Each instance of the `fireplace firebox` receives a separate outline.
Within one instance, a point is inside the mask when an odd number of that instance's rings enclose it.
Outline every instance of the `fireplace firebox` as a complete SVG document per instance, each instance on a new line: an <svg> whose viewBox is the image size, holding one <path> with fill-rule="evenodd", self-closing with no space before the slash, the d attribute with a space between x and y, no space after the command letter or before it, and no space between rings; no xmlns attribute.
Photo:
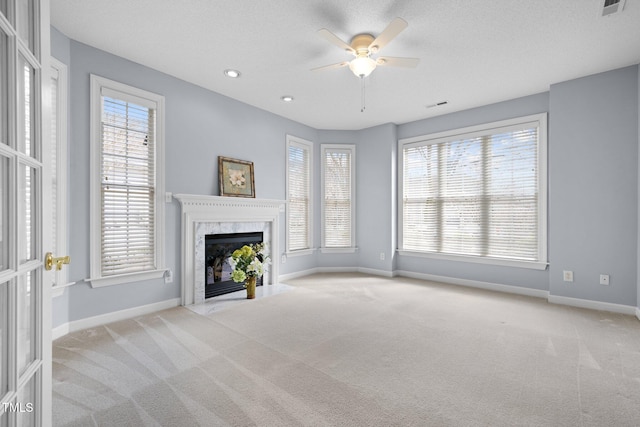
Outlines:
<svg viewBox="0 0 640 427"><path fill-rule="evenodd" d="M245 245L259 243L263 243L263 232L247 232L243 233L215 234L209 234L205 235L205 261L206 265L205 272L205 299L232 292L239 291L244 289L243 283L236 283L231 278L232 270L228 260L233 251L240 248ZM260 277L255 284L261 287L264 278Z"/></svg>

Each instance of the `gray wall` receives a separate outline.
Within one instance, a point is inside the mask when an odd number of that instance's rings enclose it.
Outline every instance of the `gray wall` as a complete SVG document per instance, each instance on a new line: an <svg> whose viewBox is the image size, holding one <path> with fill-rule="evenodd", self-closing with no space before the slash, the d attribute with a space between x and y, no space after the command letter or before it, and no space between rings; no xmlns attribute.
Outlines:
<svg viewBox="0 0 640 427"><path fill-rule="evenodd" d="M399 256L398 270L546 290L552 295L633 306L638 305L638 163L638 65L553 85L548 93L523 98L399 126L398 137L404 138L525 115L548 111L549 127L548 151L549 161L548 247L549 267L547 271L541 271L433 260ZM573 270L574 282L563 282L562 270ZM599 274L610 274L610 283L608 287L599 284Z"/></svg>
<svg viewBox="0 0 640 427"><path fill-rule="evenodd" d="M634 66L552 85L550 93L549 200L550 243L549 292L554 295L635 306L637 301L638 159L638 67ZM574 282L563 282L562 270L573 270ZM599 285L599 274L610 274L610 286Z"/></svg>
<svg viewBox="0 0 640 427"><path fill-rule="evenodd" d="M479 264L450 261L446 261L406 256L398 256L397 268L402 271L421 273L454 278L544 290L548 290L548 273L544 271ZM535 95L473 109L400 125L398 129L398 138L401 139L486 123L533 114L548 112L549 93L543 93Z"/></svg>
<svg viewBox="0 0 640 427"><path fill-rule="evenodd" d="M54 326L85 318L180 297L180 213L178 201L166 204L166 266L174 271L174 282L166 285L163 280L145 281L94 289L85 281L89 276L89 77L91 73L166 96L166 192L217 195L217 155L254 161L256 197L285 200L285 135L291 134L317 142L316 130L265 111L258 109L69 39L54 29L52 33L53 56L69 65L70 77L70 150L69 217L70 229L69 254L73 261L69 267L69 280L79 282L53 301ZM281 273L312 268L316 265L315 256L282 265ZM284 214L280 217L281 241L284 241Z"/></svg>
<svg viewBox="0 0 640 427"><path fill-rule="evenodd" d="M76 42L52 29L52 55L70 66L70 187L69 191L70 233L70 280L79 282L53 301L54 327L76 320L180 297L180 226L178 202L166 204L166 266L174 271L174 284L152 281L93 289L84 281L89 273L89 73L95 74L166 96L166 188L167 192L217 195L217 155L221 155L255 161L257 198L285 199L285 137L287 133L314 142L314 245L320 246L320 143L357 144L357 253L346 255L316 254L288 258L281 266L281 275L323 267L361 268L386 273L404 271L546 290L555 295L640 306L638 206L640 202L638 168L639 101L639 74L636 66L553 85L550 92L400 125L388 124L358 131L316 130ZM543 271L397 256L397 143L400 139L542 112L549 112L549 270ZM563 269L573 269L575 280L570 286L561 280ZM598 286L599 273L608 273L612 279L609 287ZM285 227L282 214L280 239L284 250Z"/></svg>
<svg viewBox="0 0 640 427"><path fill-rule="evenodd" d="M395 221L397 200L396 199L396 162L395 153L397 149L397 125L387 124L359 131L357 151L358 160L357 181L357 205L359 214L357 220L359 255L358 264L361 268L381 271L391 273L394 269L394 256L397 245ZM380 259L380 253L384 253L384 260Z"/></svg>
<svg viewBox="0 0 640 427"><path fill-rule="evenodd" d="M397 125L387 124L359 131L318 130L318 160L319 158L319 144L354 144L356 148L356 243L358 250L353 254L317 254L318 266L335 268L346 267L375 270L382 274L390 274L393 270L393 257L396 245L395 238L395 227L391 226L395 221L395 159L392 155L395 150ZM318 247L320 243L321 225L319 221L316 230ZM318 200L317 207L317 218L321 219L320 204ZM318 179L317 191L320 195L321 187ZM385 253L384 260L379 259L381 253ZM320 170L316 176L320 177Z"/></svg>

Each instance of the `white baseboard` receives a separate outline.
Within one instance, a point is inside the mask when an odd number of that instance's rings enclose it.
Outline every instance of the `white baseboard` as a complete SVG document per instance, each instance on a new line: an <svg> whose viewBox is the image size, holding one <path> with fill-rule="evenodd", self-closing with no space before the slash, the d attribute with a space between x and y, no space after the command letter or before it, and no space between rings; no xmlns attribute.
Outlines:
<svg viewBox="0 0 640 427"><path fill-rule="evenodd" d="M378 276L389 277L394 277L396 274L392 271L381 270L361 267L318 267L317 269L319 273L360 273Z"/></svg>
<svg viewBox="0 0 640 427"><path fill-rule="evenodd" d="M619 304L588 300L553 295L549 295L548 301L551 303L571 306L576 307L624 314L637 315L638 310L636 307L623 305Z"/></svg>
<svg viewBox="0 0 640 427"><path fill-rule="evenodd" d="M288 280L294 279L296 278L314 274L318 273L317 268L313 268L307 270L299 271L291 273L284 274L280 274L278 278L278 282L281 283L285 282Z"/></svg>
<svg viewBox="0 0 640 427"><path fill-rule="evenodd" d="M441 276L400 270L395 272L400 276L437 282L483 289L488 290L535 297L546 299L548 296L548 291L534 289L530 288L484 282L466 279L453 278L445 276Z"/></svg>
<svg viewBox="0 0 640 427"><path fill-rule="evenodd" d="M151 313L178 306L181 304L181 298L176 298L156 303L146 305L100 315L82 319L63 324L58 326L52 330L52 339L55 340L69 333L85 329L99 326L113 322Z"/></svg>
<svg viewBox="0 0 640 427"><path fill-rule="evenodd" d="M357 267L317 267L316 269L318 273L353 273L358 272L358 271Z"/></svg>
<svg viewBox="0 0 640 427"><path fill-rule="evenodd" d="M318 273L356 273L369 274L373 276L393 277L396 276L395 271L379 270L374 268L358 267L319 267L316 269Z"/></svg>
<svg viewBox="0 0 640 427"><path fill-rule="evenodd" d="M318 267L303 271L279 276L280 282L295 278L318 273L351 273L356 272L386 277L394 277L401 276L423 280L471 287L530 296L547 299L549 292L528 288L490 283L464 279L460 279L442 276L398 270L391 271L354 267Z"/></svg>
<svg viewBox="0 0 640 427"><path fill-rule="evenodd" d="M625 305L566 297L551 295L548 291L516 286L500 284L421 273L399 270L390 271L353 267L319 267L312 269L280 276L280 281L284 281L295 278L317 273L334 273L338 272L342 273L355 272L387 277L395 277L399 276L423 280L469 287L546 299L550 303L577 307L609 312L634 315L640 320L640 307L629 306Z"/></svg>
<svg viewBox="0 0 640 427"><path fill-rule="evenodd" d="M516 294L541 298L545 299L550 303L610 312L614 313L636 315L640 320L640 309L632 306L588 300L566 297L552 295L547 291L515 286L490 283L464 279L460 279L405 271L398 271L399 275L419 279L484 289L489 290Z"/></svg>
<svg viewBox="0 0 640 427"><path fill-rule="evenodd" d="M396 271L392 271L375 269L360 267L356 270L361 273L379 276L392 278L398 276L397 272Z"/></svg>
<svg viewBox="0 0 640 427"><path fill-rule="evenodd" d="M313 274L324 273L360 273L373 275L387 277L393 277L397 276L396 271L390 271L366 268L358 267L316 267L308 270L280 275L278 281L282 283L288 280Z"/></svg>

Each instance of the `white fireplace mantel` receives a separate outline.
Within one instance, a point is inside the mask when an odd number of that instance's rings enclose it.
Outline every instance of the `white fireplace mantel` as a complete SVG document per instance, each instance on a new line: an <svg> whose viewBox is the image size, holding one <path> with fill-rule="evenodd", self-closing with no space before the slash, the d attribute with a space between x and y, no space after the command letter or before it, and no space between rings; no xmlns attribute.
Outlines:
<svg viewBox="0 0 640 427"><path fill-rule="evenodd" d="M173 194L181 205L182 241L181 254L182 252L181 266L182 306L201 302L199 296L195 295L196 274L200 274L204 277L204 272L196 272L195 250L196 242L196 230L199 225L206 223L269 223L271 228L270 239L268 243L271 261L269 280L269 284L274 284L279 275L279 215L284 212L286 202L281 200L227 197L184 194Z"/></svg>

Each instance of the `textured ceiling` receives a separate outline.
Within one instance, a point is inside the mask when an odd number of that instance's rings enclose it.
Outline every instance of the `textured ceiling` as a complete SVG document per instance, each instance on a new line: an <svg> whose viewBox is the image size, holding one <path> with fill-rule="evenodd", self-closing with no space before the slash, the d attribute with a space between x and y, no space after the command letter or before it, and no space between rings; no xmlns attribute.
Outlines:
<svg viewBox="0 0 640 427"><path fill-rule="evenodd" d="M627 0L623 13L603 18L599 12L604 0L495 0L491 1L455 0L444 1L426 0L275 0L267 1L245 0L51 0L51 24L68 37L246 103L319 129L360 129L390 122L398 124L546 91L552 84L600 72L640 63L640 0ZM326 28L348 43L355 34L366 32L376 36L396 17L403 17L409 26L380 52L384 56L418 57L421 63L414 69L379 67L366 80L366 110L361 113L361 88L359 79L346 68L311 72L312 68L352 59L350 55L318 36L317 29ZM232 80L222 74L229 67L242 72L241 78ZM292 95L296 101L287 104L281 101L282 95ZM441 101L449 101L444 107L426 108Z"/></svg>

